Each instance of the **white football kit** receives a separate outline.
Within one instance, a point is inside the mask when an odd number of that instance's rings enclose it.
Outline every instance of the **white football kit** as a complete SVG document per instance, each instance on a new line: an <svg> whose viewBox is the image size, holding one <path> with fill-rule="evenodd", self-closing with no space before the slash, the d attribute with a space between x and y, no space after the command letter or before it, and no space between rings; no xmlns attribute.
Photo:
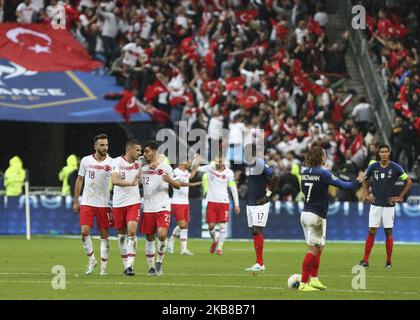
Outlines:
<svg viewBox="0 0 420 320"><path fill-rule="evenodd" d="M124 207L140 203L140 194L139 185L122 187L114 185L113 203L113 207L117 208ZM140 173L141 161L138 160L133 163L129 163L124 157L125 156L121 156L114 159L112 163L112 173L118 173L121 179L125 181L129 182L133 181L136 176Z"/></svg>
<svg viewBox="0 0 420 320"><path fill-rule="evenodd" d="M108 156L102 161L97 161L94 154L82 158L79 169L78 175L84 177L84 185L81 202L80 204L95 207L110 207L110 191L109 186L111 175L112 158Z"/></svg>

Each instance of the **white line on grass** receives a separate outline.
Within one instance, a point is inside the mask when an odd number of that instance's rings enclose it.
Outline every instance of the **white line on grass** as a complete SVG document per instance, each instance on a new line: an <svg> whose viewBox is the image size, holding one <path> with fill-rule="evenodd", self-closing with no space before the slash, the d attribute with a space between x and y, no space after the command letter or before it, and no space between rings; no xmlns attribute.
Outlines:
<svg viewBox="0 0 420 320"><path fill-rule="evenodd" d="M252 272L247 272L243 272L234 274L226 274L222 273L210 274L209 273L201 274L187 273L189 274L179 273L165 273L165 276L174 276L189 277L193 276L200 277L248 277L252 275ZM388 279L420 279L420 276L395 276L393 275L389 276L367 275L367 278ZM0 275L52 275L52 273L44 272L20 272L14 273L0 272ZM323 274L322 277L331 278L353 278L355 275L339 275ZM263 277L289 277L289 274L272 274L260 273L259 275ZM79 274L67 273L68 276L85 276L83 273ZM123 275L120 273L108 273L108 275ZM138 274L139 277L145 276L149 277L145 274Z"/></svg>
<svg viewBox="0 0 420 320"><path fill-rule="evenodd" d="M123 282L105 282L88 281L84 282L80 281L67 281L66 284L78 284L101 285L105 285L146 286L167 286L171 287L175 286L184 287L194 287L217 288L244 289L267 290L289 290L288 288L282 287L268 287L254 286L232 285L217 285L203 284L169 283L143 283L135 282L137 283ZM420 292L400 292L386 291L364 290L340 290L328 290L325 292L350 293L370 293L383 294L390 295L388 294L405 295L420 295ZM34 280L12 280L0 280L0 283L41 283L50 284L50 281Z"/></svg>

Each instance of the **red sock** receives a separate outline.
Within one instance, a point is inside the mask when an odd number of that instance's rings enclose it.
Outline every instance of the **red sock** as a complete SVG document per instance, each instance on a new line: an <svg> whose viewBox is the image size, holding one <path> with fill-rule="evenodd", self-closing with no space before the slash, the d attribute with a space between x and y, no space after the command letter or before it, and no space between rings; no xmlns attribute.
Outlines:
<svg viewBox="0 0 420 320"><path fill-rule="evenodd" d="M364 261L367 262L368 262L371 251L374 244L375 238L375 236L368 234L365 245L365 250Z"/></svg>
<svg viewBox="0 0 420 320"><path fill-rule="evenodd" d="M256 255L256 262L262 266L264 264L263 261L263 252L264 238L262 233L260 233L258 234L253 236L254 242L254 247Z"/></svg>
<svg viewBox="0 0 420 320"><path fill-rule="evenodd" d="M311 277L317 277L318 275L319 263L320 265L321 250L318 255L315 258L315 262L311 273Z"/></svg>
<svg viewBox="0 0 420 320"><path fill-rule="evenodd" d="M316 258L312 253L308 252L307 252L304 259L302 266L302 277L301 282L306 283L308 283L309 277L311 275L316 259Z"/></svg>
<svg viewBox="0 0 420 320"><path fill-rule="evenodd" d="M387 258L387 262L391 262L392 257L393 245L393 238L394 237L390 236L386 238L386 244Z"/></svg>

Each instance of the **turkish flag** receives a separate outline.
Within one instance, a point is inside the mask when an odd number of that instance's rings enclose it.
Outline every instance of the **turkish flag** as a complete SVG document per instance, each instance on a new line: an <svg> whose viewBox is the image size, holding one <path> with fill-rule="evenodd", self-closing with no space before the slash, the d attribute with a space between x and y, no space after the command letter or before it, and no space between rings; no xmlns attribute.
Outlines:
<svg viewBox="0 0 420 320"><path fill-rule="evenodd" d="M91 59L87 52L72 36L67 30L53 29L50 25L42 24L30 24L2 23L0 26L0 57L16 63L24 67L29 70L35 71L54 72L73 70L88 71L101 67L103 63Z"/></svg>
<svg viewBox="0 0 420 320"><path fill-rule="evenodd" d="M142 107L141 103L137 100L133 93L133 92L125 90L123 93L123 96L119 102L115 105L114 110L121 114L121 115L125 120L128 124L130 122L131 114L135 113L140 112L142 111Z"/></svg>
<svg viewBox="0 0 420 320"><path fill-rule="evenodd" d="M258 14L258 10L239 10L235 12L236 18L238 23L242 24L246 24L248 23L257 17L259 13Z"/></svg>
<svg viewBox="0 0 420 320"><path fill-rule="evenodd" d="M144 95L144 100L150 102L154 99L153 98L164 92L168 92L168 89L163 85L161 81L157 80L151 85L148 85L146 89L146 91Z"/></svg>
<svg viewBox="0 0 420 320"><path fill-rule="evenodd" d="M226 90L230 92L231 91L241 91L243 90L243 86L245 82L245 79L241 76L237 76L239 77L231 77L227 79L226 80Z"/></svg>
<svg viewBox="0 0 420 320"><path fill-rule="evenodd" d="M245 109L249 109L253 107L257 104L265 100L264 99L264 98L259 92L252 88L250 88L244 92L240 95L239 96L238 101L239 105L243 106Z"/></svg>

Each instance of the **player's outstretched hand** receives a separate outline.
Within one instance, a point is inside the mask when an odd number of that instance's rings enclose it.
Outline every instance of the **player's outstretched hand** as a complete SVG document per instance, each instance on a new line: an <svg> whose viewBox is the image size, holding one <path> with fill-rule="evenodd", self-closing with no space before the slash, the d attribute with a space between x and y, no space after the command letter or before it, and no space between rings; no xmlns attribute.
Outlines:
<svg viewBox="0 0 420 320"><path fill-rule="evenodd" d="M77 200L77 202L75 201L73 205L73 212L76 214L80 213L79 212L79 204Z"/></svg>
<svg viewBox="0 0 420 320"><path fill-rule="evenodd" d="M398 203L403 202L403 198L399 196L393 196L395 197L390 197L388 200L388 201L391 205L395 205L393 204Z"/></svg>
<svg viewBox="0 0 420 320"><path fill-rule="evenodd" d="M240 207L239 206L235 206L235 214L238 215L240 214Z"/></svg>
<svg viewBox="0 0 420 320"><path fill-rule="evenodd" d="M359 171L359 175L358 175L357 179L361 184L365 179L365 173L363 171Z"/></svg>
<svg viewBox="0 0 420 320"><path fill-rule="evenodd" d="M367 201L371 203L372 203L376 200L374 196L372 195L374 194L369 193L367 197L366 198Z"/></svg>
<svg viewBox="0 0 420 320"><path fill-rule="evenodd" d="M169 183L171 181L171 177L170 179L169 175L165 174L163 175L162 176L162 180L165 182Z"/></svg>
<svg viewBox="0 0 420 320"><path fill-rule="evenodd" d="M265 195L265 196L261 198L256 200L256 204L259 205L263 205L271 200L270 199L270 198Z"/></svg>

